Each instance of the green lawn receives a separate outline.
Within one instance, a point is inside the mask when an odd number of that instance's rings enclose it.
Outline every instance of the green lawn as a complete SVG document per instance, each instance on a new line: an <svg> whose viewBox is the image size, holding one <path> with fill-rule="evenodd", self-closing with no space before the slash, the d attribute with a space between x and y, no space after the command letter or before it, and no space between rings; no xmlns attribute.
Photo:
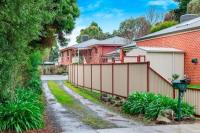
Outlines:
<svg viewBox="0 0 200 133"><path fill-rule="evenodd" d="M78 101L76 99L61 88L60 87L57 83L53 81L49 81L48 84L49 87L53 95L54 95L58 102L67 107L72 113L76 114L77 117L84 123L96 129L110 128L114 128L117 127L113 124L109 122L102 119L103 118L98 117L96 113L95 113L85 106Z"/></svg>
<svg viewBox="0 0 200 133"><path fill-rule="evenodd" d="M200 89L200 85L188 85L188 88L199 89Z"/></svg>
<svg viewBox="0 0 200 133"><path fill-rule="evenodd" d="M101 103L100 97L100 93L99 92L88 90L90 89L78 88L76 87L70 83L66 81L63 83L69 88L83 97L93 102L98 104Z"/></svg>

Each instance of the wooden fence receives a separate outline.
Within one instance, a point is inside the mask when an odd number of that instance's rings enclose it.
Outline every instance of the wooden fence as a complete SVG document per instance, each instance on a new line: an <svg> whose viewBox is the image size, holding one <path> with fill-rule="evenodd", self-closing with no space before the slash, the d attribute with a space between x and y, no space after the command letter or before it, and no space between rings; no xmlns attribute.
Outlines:
<svg viewBox="0 0 200 133"><path fill-rule="evenodd" d="M78 64L69 65L68 69L69 73L69 81L75 85L79 86L93 90L95 90L113 95L124 97L126 98L130 93L137 92L151 92L164 95L173 98L177 98L177 91L174 90L170 82L164 79L164 78L151 68L149 62L142 62L138 63L134 63L112 64L86 64L76 65ZM195 107L197 114L200 115L200 90L189 89L186 93L184 100Z"/></svg>

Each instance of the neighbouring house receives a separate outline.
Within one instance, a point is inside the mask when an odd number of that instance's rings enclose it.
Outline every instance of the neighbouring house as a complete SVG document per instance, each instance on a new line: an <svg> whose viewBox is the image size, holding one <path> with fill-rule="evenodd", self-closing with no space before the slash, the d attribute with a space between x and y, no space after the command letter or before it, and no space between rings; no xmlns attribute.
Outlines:
<svg viewBox="0 0 200 133"><path fill-rule="evenodd" d="M191 83L194 84L200 84L200 62L199 64L200 56L200 17L193 19L176 25L166 29L153 33L140 38L136 39L137 46L142 47L154 47L173 48L184 51L185 55L184 60L184 74L191 78ZM168 61L164 56L162 59L167 62L164 64L168 65ZM163 65L159 66L162 67ZM181 66L180 69L182 70Z"/></svg>
<svg viewBox="0 0 200 133"><path fill-rule="evenodd" d="M124 58L124 62L146 62L146 61L150 62L150 66L163 77L169 81L173 80L172 79L172 75L175 74L181 75L180 76L180 78L184 77L184 51L173 48L155 47L147 47L137 46L133 48L130 51L126 52L126 56ZM133 58L136 57L138 58Z"/></svg>
<svg viewBox="0 0 200 133"><path fill-rule="evenodd" d="M92 39L75 45L67 47L67 48L61 50L61 65L66 65L74 63L95 64L104 63L108 62L107 58L103 58L106 54L116 50L117 49L131 42L127 39L120 37L114 36L116 37L108 38L110 39L100 40Z"/></svg>

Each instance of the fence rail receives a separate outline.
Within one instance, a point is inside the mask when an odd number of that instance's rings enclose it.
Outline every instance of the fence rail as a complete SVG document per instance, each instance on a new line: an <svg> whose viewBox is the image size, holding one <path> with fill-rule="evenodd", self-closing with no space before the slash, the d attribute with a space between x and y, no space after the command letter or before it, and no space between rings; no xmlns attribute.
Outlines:
<svg viewBox="0 0 200 133"><path fill-rule="evenodd" d="M75 64L69 65L69 81L75 85L87 88L89 88L92 90L98 90L98 91L118 96L125 97L126 99L130 93L137 92L152 92L157 94L161 94L172 98L177 98L177 93L173 88L170 83L155 71L151 68L149 62L140 62L136 63L132 63L114 64L83 64L79 65ZM184 100L195 107L198 116L199 114L200 116L200 90L195 90L189 89L186 93Z"/></svg>

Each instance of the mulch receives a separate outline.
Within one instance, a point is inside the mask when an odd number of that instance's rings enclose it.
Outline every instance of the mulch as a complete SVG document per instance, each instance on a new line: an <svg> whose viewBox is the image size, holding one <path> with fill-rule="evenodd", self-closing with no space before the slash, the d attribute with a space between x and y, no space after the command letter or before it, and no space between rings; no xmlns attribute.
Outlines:
<svg viewBox="0 0 200 133"><path fill-rule="evenodd" d="M60 127L56 126L58 125L54 123L56 122L52 121L54 120L50 118L52 116L48 115L48 114L47 112L44 116L45 122L45 127L46 128L37 130L25 132L23 133L61 133L61 131Z"/></svg>

